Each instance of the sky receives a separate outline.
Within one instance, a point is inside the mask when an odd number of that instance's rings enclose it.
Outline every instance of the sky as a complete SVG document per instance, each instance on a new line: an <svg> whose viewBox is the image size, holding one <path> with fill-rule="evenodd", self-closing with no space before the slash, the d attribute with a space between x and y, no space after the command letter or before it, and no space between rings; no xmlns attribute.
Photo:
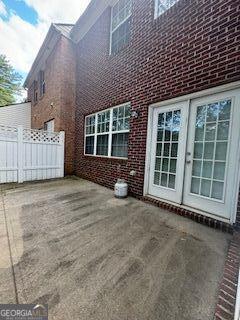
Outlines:
<svg viewBox="0 0 240 320"><path fill-rule="evenodd" d="M52 22L59 23L75 23L91 0L0 0L0 54L6 55L11 64L23 77L23 82L26 77L45 37Z"/></svg>

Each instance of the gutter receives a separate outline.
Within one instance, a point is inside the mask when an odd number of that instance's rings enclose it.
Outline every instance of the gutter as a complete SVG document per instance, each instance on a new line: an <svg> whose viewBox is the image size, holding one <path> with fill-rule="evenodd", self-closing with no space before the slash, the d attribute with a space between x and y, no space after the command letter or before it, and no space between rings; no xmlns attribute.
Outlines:
<svg viewBox="0 0 240 320"><path fill-rule="evenodd" d="M238 284L237 293L236 302L235 311L235 315L234 320L240 320L240 269L239 271Z"/></svg>

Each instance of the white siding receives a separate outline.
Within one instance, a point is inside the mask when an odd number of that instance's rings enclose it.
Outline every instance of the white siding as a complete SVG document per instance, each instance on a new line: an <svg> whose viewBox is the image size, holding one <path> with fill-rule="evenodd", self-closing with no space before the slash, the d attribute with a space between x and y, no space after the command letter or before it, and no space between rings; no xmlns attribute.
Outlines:
<svg viewBox="0 0 240 320"><path fill-rule="evenodd" d="M22 126L25 128L30 129L31 127L31 104L30 102L28 103L16 104L3 107L0 107L0 125L11 126L13 127Z"/></svg>

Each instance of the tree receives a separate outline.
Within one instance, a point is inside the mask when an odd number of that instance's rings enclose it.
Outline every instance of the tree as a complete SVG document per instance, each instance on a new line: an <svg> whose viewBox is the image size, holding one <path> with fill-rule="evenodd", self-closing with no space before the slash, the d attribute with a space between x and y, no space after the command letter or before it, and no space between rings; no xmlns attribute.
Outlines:
<svg viewBox="0 0 240 320"><path fill-rule="evenodd" d="M10 64L6 57L6 56L0 54L0 107L9 104L14 103L16 100L16 96L21 93L22 88L21 85L22 76L16 72Z"/></svg>

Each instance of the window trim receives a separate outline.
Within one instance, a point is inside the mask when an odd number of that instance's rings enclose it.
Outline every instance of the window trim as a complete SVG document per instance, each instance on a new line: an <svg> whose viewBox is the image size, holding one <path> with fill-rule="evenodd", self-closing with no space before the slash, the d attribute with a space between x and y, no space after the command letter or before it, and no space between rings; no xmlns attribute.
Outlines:
<svg viewBox="0 0 240 320"><path fill-rule="evenodd" d="M85 116L84 127L84 156L97 157L109 159L115 159L128 160L128 157L119 157L113 156L111 155L112 151L112 137L114 134L125 133L129 133L130 129L112 131L113 121L113 110L120 107L129 106L131 109L131 104L132 103L128 102L116 106L99 111ZM98 133L97 130L97 124L98 114L100 114L109 111L110 111L110 115L109 132L104 132ZM108 135L108 155L97 155L97 137L101 135ZM86 124L87 118L92 117L90 116L95 116L95 132L91 134L87 134L86 131ZM94 137L94 146L93 150L94 154L87 154L86 151L86 138L88 137Z"/></svg>
<svg viewBox="0 0 240 320"><path fill-rule="evenodd" d="M110 26L110 42L109 55L112 55L112 41L113 33L123 24L132 16L132 9L131 12L118 26L113 29L112 30L113 16L113 9L115 6L120 0L118 0L112 5L111 9L111 13Z"/></svg>

